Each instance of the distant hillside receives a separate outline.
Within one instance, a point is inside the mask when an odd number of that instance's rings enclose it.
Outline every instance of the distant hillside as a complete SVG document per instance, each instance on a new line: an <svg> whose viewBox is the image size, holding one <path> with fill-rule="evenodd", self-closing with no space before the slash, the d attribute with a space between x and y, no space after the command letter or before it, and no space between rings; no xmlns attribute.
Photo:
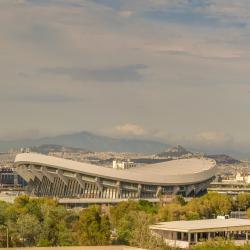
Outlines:
<svg viewBox="0 0 250 250"><path fill-rule="evenodd" d="M190 154L192 155L192 153L188 151L183 147L179 145L177 147L173 147L169 148L164 151L155 155L158 157L162 157L162 158L164 157L166 158L171 157L179 157Z"/></svg>
<svg viewBox="0 0 250 250"><path fill-rule="evenodd" d="M94 151L103 151L126 152L135 152L149 154L153 154L163 150L170 146L160 142L147 140L131 139L124 139L114 138L103 136L98 135L87 132L80 132L76 133L38 139L28 140L6 141L0 141L0 151L5 151L9 150L13 148L30 147L40 146L46 144L57 145Z"/></svg>
<svg viewBox="0 0 250 250"><path fill-rule="evenodd" d="M77 148L67 147L59 145L45 144L42 145L33 147L31 147L31 151L34 152L45 154L47 154L51 152L60 152L64 151L71 152L77 152L81 151L89 152L88 150L80 149L82 148Z"/></svg>
<svg viewBox="0 0 250 250"><path fill-rule="evenodd" d="M232 157L225 154L218 154L214 155L206 155L207 159L208 158L214 159L217 163L218 164L236 164L240 163L240 161L236 159L232 158Z"/></svg>

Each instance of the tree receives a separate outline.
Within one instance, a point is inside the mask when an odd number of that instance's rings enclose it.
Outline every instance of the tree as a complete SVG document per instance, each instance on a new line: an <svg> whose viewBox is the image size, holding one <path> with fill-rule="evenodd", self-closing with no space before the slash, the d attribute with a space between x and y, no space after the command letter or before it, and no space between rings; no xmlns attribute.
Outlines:
<svg viewBox="0 0 250 250"><path fill-rule="evenodd" d="M111 220L113 226L116 227L120 220L127 214L131 211L139 211L139 206L138 202L133 201L129 200L130 201L123 201L118 204L115 206L113 206L110 208Z"/></svg>
<svg viewBox="0 0 250 250"><path fill-rule="evenodd" d="M250 206L250 194L248 193L241 193L237 195L236 200L236 204L237 208L241 210L245 210L249 208Z"/></svg>
<svg viewBox="0 0 250 250"><path fill-rule="evenodd" d="M160 238L155 236L150 232L149 225L152 224L153 220L152 216L149 215L144 212L140 211L138 212L134 212L134 224L132 229L131 230L131 236L129 240L130 245L137 247L144 248L142 249L157 250L169 250L172 248L168 246L167 246L162 238Z"/></svg>
<svg viewBox="0 0 250 250"><path fill-rule="evenodd" d="M70 242L73 242L73 239L71 238L72 234L69 228L67 228L65 221L68 212L65 208L61 206L57 206L56 204L45 204L42 208L42 209L44 216L42 227L42 233L39 240L38 245L41 246L60 246L65 244L67 245L71 245Z"/></svg>
<svg viewBox="0 0 250 250"><path fill-rule="evenodd" d="M139 200L138 203L138 208L140 211L144 211L149 214L156 214L158 212L159 206L154 204L153 203L146 200Z"/></svg>
<svg viewBox="0 0 250 250"><path fill-rule="evenodd" d="M168 221L179 220L184 218L184 210L186 209L179 204L173 203L169 204L168 204L160 208L158 215L159 220L162 221Z"/></svg>
<svg viewBox="0 0 250 250"><path fill-rule="evenodd" d="M180 195L176 195L173 200L173 202L179 204L183 206L187 204L187 203L184 198L184 197Z"/></svg>
<svg viewBox="0 0 250 250"><path fill-rule="evenodd" d="M233 242L224 240L222 239L219 239L215 240L210 240L203 243L201 243L196 245L191 248L193 250L250 250L250 245L248 244L243 245L239 246L236 246Z"/></svg>
<svg viewBox="0 0 250 250"><path fill-rule="evenodd" d="M216 193L210 193L198 198L195 198L188 203L185 207L187 210L198 213L201 219L202 218L213 218L217 215L223 215L227 214L231 211L233 203L231 198L229 196Z"/></svg>
<svg viewBox="0 0 250 250"><path fill-rule="evenodd" d="M66 222L62 220L59 224L58 227L58 232L59 230L58 237L58 241L60 246L70 246L77 245L73 238L72 232L67 226Z"/></svg>
<svg viewBox="0 0 250 250"><path fill-rule="evenodd" d="M38 240L40 232L41 232L41 227L40 223L37 218L33 215L27 214L24 215L18 218L17 222L17 226L16 228L19 235L19 238L22 239L23 245L24 246L31 246L35 245Z"/></svg>
<svg viewBox="0 0 250 250"><path fill-rule="evenodd" d="M82 245L106 245L110 243L110 238L111 232L110 223L108 218L107 215L101 213L101 210L99 206L90 206L90 207L80 212L79 219L79 221L76 226L78 242Z"/></svg>
<svg viewBox="0 0 250 250"><path fill-rule="evenodd" d="M3 201L0 201L0 225L6 224L7 222L7 218L6 214L7 208L11 207L10 206L9 204Z"/></svg>

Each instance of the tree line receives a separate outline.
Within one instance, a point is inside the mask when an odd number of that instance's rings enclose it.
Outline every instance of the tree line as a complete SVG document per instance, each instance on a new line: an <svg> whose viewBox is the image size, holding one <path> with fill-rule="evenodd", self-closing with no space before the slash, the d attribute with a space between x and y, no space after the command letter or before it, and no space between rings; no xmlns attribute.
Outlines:
<svg viewBox="0 0 250 250"><path fill-rule="evenodd" d="M228 214L234 210L247 210L250 217L250 194L239 194L235 199L229 196L216 193L210 193L201 197L193 199L187 203L181 196L176 196L172 202L167 204L153 204L144 200L121 202L119 204L110 206L99 206L95 205L82 209L67 209L63 206L59 205L56 200L48 198L31 198L25 195L16 198L13 204L4 202L0 202L0 247L6 247L7 243L6 231L8 227L8 241L10 247L45 246L66 246L89 245L99 245L122 244L148 249L161 250L168 250L172 248L166 246L163 240L152 235L149 229L149 225L162 221L183 220L190 220L208 218L214 218L218 215ZM216 242L208 242L193 248L196 250L215 249L228 250L234 249L243 250L243 248L233 248L233 243L220 241ZM217 246L221 243L221 247Z"/></svg>

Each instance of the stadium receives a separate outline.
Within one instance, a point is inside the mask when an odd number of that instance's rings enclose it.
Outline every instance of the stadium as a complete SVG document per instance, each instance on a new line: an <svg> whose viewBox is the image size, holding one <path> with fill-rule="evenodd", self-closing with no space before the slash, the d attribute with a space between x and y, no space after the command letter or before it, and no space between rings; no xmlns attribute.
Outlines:
<svg viewBox="0 0 250 250"><path fill-rule="evenodd" d="M208 185L215 175L216 169L216 161L204 158L195 158L174 160L153 164L142 165L122 170L80 162L34 153L24 153L16 156L15 162L15 166L19 175L26 180L28 184L27 191L31 194L38 196L45 196L63 198L113 199L144 199L157 198L161 195L182 195L185 197L196 196L205 191Z"/></svg>

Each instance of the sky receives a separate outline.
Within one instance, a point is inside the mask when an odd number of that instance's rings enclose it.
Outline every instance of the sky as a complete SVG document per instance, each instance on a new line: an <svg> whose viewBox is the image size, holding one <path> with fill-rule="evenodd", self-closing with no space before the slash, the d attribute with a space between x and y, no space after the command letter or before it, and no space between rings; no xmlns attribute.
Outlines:
<svg viewBox="0 0 250 250"><path fill-rule="evenodd" d="M242 152L246 158L250 154L250 0L84 0L0 0L0 111L1 115L0 130L0 140L11 140L19 138L35 138L84 130L116 137L148 138L214 152Z"/></svg>

